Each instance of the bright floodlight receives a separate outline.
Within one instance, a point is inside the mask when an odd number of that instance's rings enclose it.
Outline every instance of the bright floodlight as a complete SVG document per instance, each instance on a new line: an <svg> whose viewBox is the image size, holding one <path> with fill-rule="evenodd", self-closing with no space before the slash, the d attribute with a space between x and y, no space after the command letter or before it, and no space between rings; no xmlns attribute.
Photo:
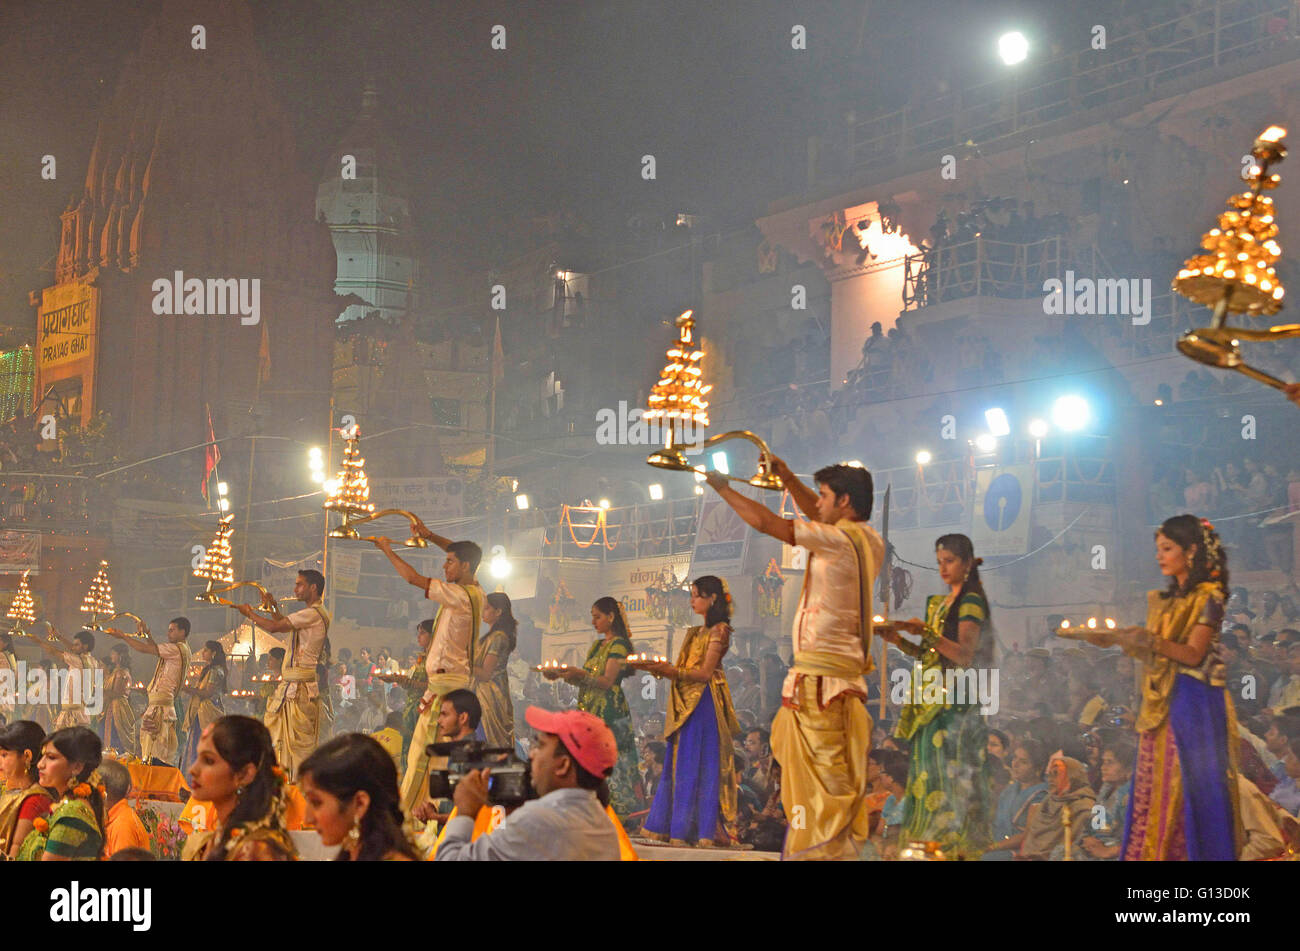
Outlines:
<svg viewBox="0 0 1300 951"><path fill-rule="evenodd" d="M703 495L703 487L698 485L694 487L695 494L699 495Z"/></svg>
<svg viewBox="0 0 1300 951"><path fill-rule="evenodd" d="M228 484L225 482L219 482L217 486L218 494L220 496L226 496L228 493Z"/></svg>
<svg viewBox="0 0 1300 951"><path fill-rule="evenodd" d="M338 479L327 479L322 483L322 487L325 492L332 495L337 491L339 484Z"/></svg>
<svg viewBox="0 0 1300 951"><path fill-rule="evenodd" d="M657 501L663 499L663 486L657 483L649 485L649 495L651 499Z"/></svg>
<svg viewBox="0 0 1300 951"><path fill-rule="evenodd" d="M320 484L325 481L325 475L323 470L318 469L314 469L311 474L311 478L313 482Z"/></svg>
<svg viewBox="0 0 1300 951"><path fill-rule="evenodd" d="M1004 63L1009 66L1023 62L1027 58L1028 48L1028 42L1025 36L1017 30L1003 35L998 39L998 52Z"/></svg>
<svg viewBox="0 0 1300 951"><path fill-rule="evenodd" d="M990 433L994 436L1002 436L1009 435L1010 431L1009 421L1003 409L994 407L985 411L985 417L990 429Z"/></svg>
<svg viewBox="0 0 1300 951"><path fill-rule="evenodd" d="M515 496L515 500L516 508L521 511L529 509L529 499L527 495L522 493Z"/></svg>
<svg viewBox="0 0 1300 951"><path fill-rule="evenodd" d="M225 497L219 498L219 507L220 511L224 512L229 510L230 504L229 499Z"/></svg>
<svg viewBox="0 0 1300 951"><path fill-rule="evenodd" d="M309 451L309 458L314 465L318 461L322 461L322 451L320 447L312 447Z"/></svg>
<svg viewBox="0 0 1300 951"><path fill-rule="evenodd" d="M497 579L503 579L509 576L511 572L511 565L507 558L501 554L490 559L489 570L492 576Z"/></svg>
<svg viewBox="0 0 1300 951"><path fill-rule="evenodd" d="M598 503L600 508L606 510L610 508L611 502L606 498L601 498Z"/></svg>
<svg viewBox="0 0 1300 951"><path fill-rule="evenodd" d="M716 470L724 474L729 474L729 465L727 456L724 451L713 452L712 459L713 463Z"/></svg>
<svg viewBox="0 0 1300 951"><path fill-rule="evenodd" d="M1029 424L1028 428L1030 435L1037 439L1045 437L1049 428L1045 420L1038 419L1034 419Z"/></svg>
<svg viewBox="0 0 1300 951"><path fill-rule="evenodd" d="M915 460L918 465L926 465L930 463L932 459L932 454L926 450L921 450L916 455Z"/></svg>
<svg viewBox="0 0 1300 951"><path fill-rule="evenodd" d="M978 449L985 452L992 452L996 447L996 438L991 434L987 433L983 433L976 437L975 443Z"/></svg>
<svg viewBox="0 0 1300 951"><path fill-rule="evenodd" d="M1078 395L1069 395L1058 398L1055 402L1052 409L1052 420L1059 427L1067 431L1076 431L1086 426L1090 418L1090 411L1087 401Z"/></svg>

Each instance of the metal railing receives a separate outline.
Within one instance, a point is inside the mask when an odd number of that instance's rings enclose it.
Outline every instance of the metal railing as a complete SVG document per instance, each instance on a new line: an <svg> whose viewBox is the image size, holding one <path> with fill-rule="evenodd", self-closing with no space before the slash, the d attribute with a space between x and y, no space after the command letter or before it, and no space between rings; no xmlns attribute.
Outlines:
<svg viewBox="0 0 1300 951"><path fill-rule="evenodd" d="M507 516L507 532L543 527L546 531L541 557L607 561L687 553L693 550L698 522L701 498L697 496L687 499L667 500L603 509L593 506L571 506L515 512Z"/></svg>
<svg viewBox="0 0 1300 951"><path fill-rule="evenodd" d="M1064 237L1055 236L1028 243L1002 242L978 236L973 239L905 256L903 296L904 311L954 299L984 296L1015 299L1041 297L1043 281L1049 278L1062 278L1066 269L1073 265L1070 244ZM1088 274L1095 273L1096 262L1092 260Z"/></svg>
<svg viewBox="0 0 1300 951"><path fill-rule="evenodd" d="M1152 95L1159 87L1292 44L1300 30L1300 12L1290 0L1216 0L1213 4L1109 40L1105 50L1084 49L1043 63L1026 79L1018 72L973 87L954 83L954 92L913 106L869 118L850 127L846 155L851 169L879 167L904 161L909 155L956 148L968 141L984 145L1005 137L1038 128L1071 114L1114 102Z"/></svg>
<svg viewBox="0 0 1300 951"><path fill-rule="evenodd" d="M1034 474L1033 497L1034 503L1077 502L1108 504L1115 501L1115 464L1110 455L1110 439L1104 436L1077 436L1051 444L1038 444L1033 440L1018 440L1000 451L997 458L985 455L937 460L932 463L872 471L876 488L875 512L883 513L885 487L891 487L890 528L900 530L931 528L938 530L970 526L976 491L977 470L996 465L1031 464Z"/></svg>

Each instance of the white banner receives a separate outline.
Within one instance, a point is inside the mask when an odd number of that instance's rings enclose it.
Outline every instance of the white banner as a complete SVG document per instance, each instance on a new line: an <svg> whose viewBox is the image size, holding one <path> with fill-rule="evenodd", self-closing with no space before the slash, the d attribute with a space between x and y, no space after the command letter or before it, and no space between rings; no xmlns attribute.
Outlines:
<svg viewBox="0 0 1300 951"><path fill-rule="evenodd" d="M978 469L975 502L972 512L971 538L976 554L982 557L1025 554L1028 550L1030 533L1031 502L1033 494L1033 476L1032 467L1024 465Z"/></svg>
<svg viewBox="0 0 1300 951"><path fill-rule="evenodd" d="M377 510L388 508L397 508L412 512L427 524L462 518L464 513L464 481L461 477L451 477L391 478L377 478L370 481L370 500Z"/></svg>
<svg viewBox="0 0 1300 951"><path fill-rule="evenodd" d="M300 560L283 562L270 559L263 559L262 583L281 603L293 600L293 591L299 570L308 569L321 570L321 552L317 552ZM298 608L290 606L286 611L286 614Z"/></svg>
<svg viewBox="0 0 1300 951"><path fill-rule="evenodd" d="M40 533L30 533L14 531L0 531L0 572L20 572L30 569L34 575L40 569L41 537Z"/></svg>

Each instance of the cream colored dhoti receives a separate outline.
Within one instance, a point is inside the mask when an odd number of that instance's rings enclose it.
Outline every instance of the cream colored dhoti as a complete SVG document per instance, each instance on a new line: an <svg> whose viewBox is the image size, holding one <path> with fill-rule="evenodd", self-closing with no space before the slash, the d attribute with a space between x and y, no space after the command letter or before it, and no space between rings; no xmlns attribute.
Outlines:
<svg viewBox="0 0 1300 951"><path fill-rule="evenodd" d="M857 860L869 834L867 760L871 742L872 720L861 697L843 692L822 710L818 704L818 676L804 676L798 681L794 698L799 707L781 706L771 727L771 750L781 769L782 802L789 826L783 850L783 860Z"/></svg>
<svg viewBox="0 0 1300 951"><path fill-rule="evenodd" d="M417 718L408 750L406 766L401 782L401 809L409 818L412 810L427 799L427 787L430 764L426 749L427 744L439 742L437 719L441 708L443 698L454 689L468 688L469 679L455 675L436 675L430 678L428 689L434 693L428 709Z"/></svg>
<svg viewBox="0 0 1300 951"><path fill-rule="evenodd" d="M175 729L176 717L174 695L170 693L149 693L146 709L139 723L139 738L142 762L148 764L155 758L167 764L175 765L178 751L178 737Z"/></svg>
<svg viewBox="0 0 1300 951"><path fill-rule="evenodd" d="M294 670L286 673L270 699L264 717L265 724L270 734L279 764L292 779L296 779L296 772L300 764L313 752L318 744L321 715L321 705L315 671L300 671Z"/></svg>

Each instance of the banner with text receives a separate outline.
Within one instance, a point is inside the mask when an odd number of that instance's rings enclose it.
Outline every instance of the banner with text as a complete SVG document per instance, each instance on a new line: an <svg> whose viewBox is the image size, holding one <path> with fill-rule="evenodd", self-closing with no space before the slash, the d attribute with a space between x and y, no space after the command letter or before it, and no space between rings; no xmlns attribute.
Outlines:
<svg viewBox="0 0 1300 951"><path fill-rule="evenodd" d="M0 572L21 572L29 569L35 574L40 568L41 534L12 531L0 531Z"/></svg>

